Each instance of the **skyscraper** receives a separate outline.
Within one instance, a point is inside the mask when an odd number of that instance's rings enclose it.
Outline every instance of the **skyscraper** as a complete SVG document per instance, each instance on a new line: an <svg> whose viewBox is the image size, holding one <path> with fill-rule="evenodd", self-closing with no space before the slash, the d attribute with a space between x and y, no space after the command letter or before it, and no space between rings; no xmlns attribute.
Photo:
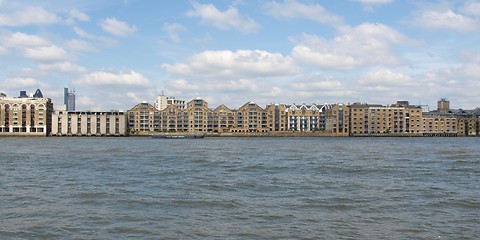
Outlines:
<svg viewBox="0 0 480 240"><path fill-rule="evenodd" d="M68 91L68 88L64 88L64 103L66 106L67 111L71 112L75 111L75 91Z"/></svg>

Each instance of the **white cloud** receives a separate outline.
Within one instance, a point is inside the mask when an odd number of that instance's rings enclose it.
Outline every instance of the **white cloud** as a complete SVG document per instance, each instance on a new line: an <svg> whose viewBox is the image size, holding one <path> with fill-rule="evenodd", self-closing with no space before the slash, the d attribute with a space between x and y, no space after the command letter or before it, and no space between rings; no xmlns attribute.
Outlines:
<svg viewBox="0 0 480 240"><path fill-rule="evenodd" d="M24 78L36 78L44 76L46 74L43 72L37 70L39 69L33 69L28 67L24 67L24 68L17 69L12 72L11 75L12 76Z"/></svg>
<svg viewBox="0 0 480 240"><path fill-rule="evenodd" d="M77 109L79 105L80 106L90 106L88 107L93 108L93 106L97 106L95 105L99 103L98 102L93 100L93 99L87 96L79 95L81 96L76 96L76 100L75 98L76 104Z"/></svg>
<svg viewBox="0 0 480 240"><path fill-rule="evenodd" d="M69 48L79 51L94 51L97 49L89 43L88 42L76 39L72 39L72 40L67 41L65 45Z"/></svg>
<svg viewBox="0 0 480 240"><path fill-rule="evenodd" d="M411 86L415 84L415 82L412 77L403 73L393 71L389 69L380 69L372 70L365 73L359 77L358 83L368 89L378 91L386 91L391 90L398 87L406 87Z"/></svg>
<svg viewBox="0 0 480 240"><path fill-rule="evenodd" d="M67 73L84 73L88 71L85 67L76 65L69 62L58 62L60 63L43 64L39 64L38 68L41 70L50 71L62 72Z"/></svg>
<svg viewBox="0 0 480 240"><path fill-rule="evenodd" d="M275 1L266 4L267 14L279 18L295 19L302 18L308 19L320 23L331 24L336 25L343 24L343 19L342 17L329 12L325 8L318 4L302 4L295 0L285 0L284 2L278 3Z"/></svg>
<svg viewBox="0 0 480 240"><path fill-rule="evenodd" d="M73 29L76 34L81 37L88 39L96 39L97 37L96 35L90 34L85 31L82 29L76 26L74 26Z"/></svg>
<svg viewBox="0 0 480 240"><path fill-rule="evenodd" d="M3 84L7 86L14 86L17 88L25 88L29 87L38 86L40 85L40 82L37 80L33 78L23 77L12 77L14 78L9 78L3 81Z"/></svg>
<svg viewBox="0 0 480 240"><path fill-rule="evenodd" d="M0 55L3 55L7 53L8 51L9 50L5 47L1 45L0 46Z"/></svg>
<svg viewBox="0 0 480 240"><path fill-rule="evenodd" d="M116 45L118 42L115 40L108 38L92 34L87 32L80 28L76 26L74 26L73 29L76 34L81 37L86 39L94 41L104 46L109 47Z"/></svg>
<svg viewBox="0 0 480 240"><path fill-rule="evenodd" d="M235 29L245 34L257 32L260 26L257 22L250 18L240 15L236 7L231 7L227 10L223 12L219 11L214 5L210 4L201 4L194 2L193 4L194 10L188 11L187 14L188 17L199 17L203 23L212 25L220 29L224 30Z"/></svg>
<svg viewBox="0 0 480 240"><path fill-rule="evenodd" d="M61 21L61 18L54 14L48 12L44 9L39 7L28 7L26 9L9 14L0 14L0 26L13 26L36 25L40 25L57 23Z"/></svg>
<svg viewBox="0 0 480 240"><path fill-rule="evenodd" d="M480 16L480 2L476 1L467 1L460 9L460 11L465 14L475 16Z"/></svg>
<svg viewBox="0 0 480 240"><path fill-rule="evenodd" d="M151 83L148 79L140 73L133 71L127 71L125 72L121 71L117 73L102 71L96 71L85 75L75 80L74 83L78 85L88 85L92 86L99 85L117 85L138 86L142 86L146 87Z"/></svg>
<svg viewBox="0 0 480 240"><path fill-rule="evenodd" d="M183 79L172 80L171 84L175 89L187 91L199 91L207 89L211 92L219 91L226 92L232 91L236 92L251 91L256 91L260 88L256 83L248 79L243 79L223 81L212 80L206 81L190 81Z"/></svg>
<svg viewBox="0 0 480 240"><path fill-rule="evenodd" d="M117 36L124 36L132 34L136 32L137 30L136 26L133 26L135 25L130 26L126 23L118 20L115 18L106 18L106 19L100 22L100 26L101 26L103 30Z"/></svg>
<svg viewBox="0 0 480 240"><path fill-rule="evenodd" d="M69 24L73 24L75 20L84 21L90 21L90 17L86 14L76 9L72 9L70 12L68 17L66 21Z"/></svg>
<svg viewBox="0 0 480 240"><path fill-rule="evenodd" d="M63 49L57 46L53 45L46 47L28 48L24 50L24 53L25 57L35 60L40 61L58 61L69 60L73 58L70 54L69 54Z"/></svg>
<svg viewBox="0 0 480 240"><path fill-rule="evenodd" d="M186 31L186 29L183 25L176 23L164 23L162 28L164 32L166 32L169 37L172 41L177 43L181 41L179 33L182 32Z"/></svg>
<svg viewBox="0 0 480 240"><path fill-rule="evenodd" d="M47 46L51 44L50 41L47 40L39 36L35 35L31 35L19 32L14 32L16 33L13 33L8 36L1 38L3 43L7 46L17 48L38 47Z"/></svg>
<svg viewBox="0 0 480 240"><path fill-rule="evenodd" d="M274 76L290 75L299 72L299 68L295 64L293 60L278 53L274 53L258 50L239 50L234 52L227 50L223 51L206 51L196 54L190 58L187 62L173 65L163 63L162 67L167 71L174 74L190 76L199 76L217 78L236 78Z"/></svg>
<svg viewBox="0 0 480 240"><path fill-rule="evenodd" d="M314 81L295 83L293 86L294 89L306 91L315 89L316 90L332 90L341 88L342 86L341 82L336 80L320 79L321 80Z"/></svg>
<svg viewBox="0 0 480 240"><path fill-rule="evenodd" d="M381 24L364 23L355 27L343 27L339 28L338 35L329 41L319 37L304 34L300 39L293 39L297 44L292 51L292 55L298 62L320 67L326 69L342 70L355 68L361 66L380 64L385 65L396 65L400 62L391 51L391 44L408 43L413 42L397 31L385 25Z"/></svg>
<svg viewBox="0 0 480 240"><path fill-rule="evenodd" d="M442 10L438 9L427 9L420 12L413 13L413 17L409 22L413 25L429 29L445 29L465 31L478 31L480 28L479 23L473 19L468 17L461 14L456 13L450 9L446 9Z"/></svg>
<svg viewBox="0 0 480 240"><path fill-rule="evenodd" d="M352 96L354 93L351 88L345 87L343 83L341 83L345 80L334 79L327 77L319 75L315 75L311 76L303 76L299 78L295 81L290 84L290 89L294 90L293 93L294 96L302 98L315 98L328 96L329 97L341 97Z"/></svg>
<svg viewBox="0 0 480 240"><path fill-rule="evenodd" d="M335 69L339 70L344 69L350 69L359 66L364 62L360 59L356 59L355 57L348 55L348 53L342 53L331 51L331 49L324 47L319 48L318 49L319 45L315 46L315 50L312 46L298 45L293 48L292 52L292 56L301 63L319 66L326 69Z"/></svg>
<svg viewBox="0 0 480 240"><path fill-rule="evenodd" d="M127 92L126 95L128 98L132 99L132 102L134 102L138 103L142 101L142 99L134 92Z"/></svg>
<svg viewBox="0 0 480 240"><path fill-rule="evenodd" d="M388 4L393 2L395 0L353 0L351 1L359 2L363 5L367 6L378 5Z"/></svg>

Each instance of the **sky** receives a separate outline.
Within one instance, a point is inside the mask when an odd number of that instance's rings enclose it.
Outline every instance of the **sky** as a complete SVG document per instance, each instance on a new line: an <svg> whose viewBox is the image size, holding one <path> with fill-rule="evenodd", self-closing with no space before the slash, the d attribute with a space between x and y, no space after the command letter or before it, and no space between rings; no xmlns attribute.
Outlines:
<svg viewBox="0 0 480 240"><path fill-rule="evenodd" d="M223 103L234 110L250 100L262 106L273 103L296 104L350 103L361 102L387 105L403 99L413 104L427 104L433 111L439 98L448 98L452 108L472 109L480 106L480 1L466 0L425 1L407 0L274 0L161 1L153 0L104 0L100 1L70 0L0 0L0 91L12 97L18 96L21 89L33 94L38 87L56 106L63 103L63 87L76 91L76 110L126 110L143 101L153 103L156 96L163 94L188 101L196 97L204 98L212 109Z"/></svg>

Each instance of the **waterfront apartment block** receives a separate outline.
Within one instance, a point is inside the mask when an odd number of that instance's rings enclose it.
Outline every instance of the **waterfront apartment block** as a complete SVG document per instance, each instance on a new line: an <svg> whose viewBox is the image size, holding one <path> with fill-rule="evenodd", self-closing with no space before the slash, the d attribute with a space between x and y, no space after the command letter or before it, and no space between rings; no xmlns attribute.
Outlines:
<svg viewBox="0 0 480 240"><path fill-rule="evenodd" d="M478 131L478 113L463 117L462 123L458 122L457 114L432 112L424 113L422 107L409 105L407 101L400 101L395 104L386 106L367 103L310 105L303 104L299 105L271 104L263 108L253 102L248 102L237 109L231 109L223 104L214 109L209 108L208 103L200 98L195 98L187 103L184 110L173 104L168 104L165 109L160 110L145 102L138 104L127 112L128 130L130 135L146 135L156 132L230 133L237 134L286 132L291 133L313 133L317 132L331 136L382 136L391 135L414 136L437 136L476 135ZM448 108L448 103L443 102L444 108ZM456 129L460 129L460 134Z"/></svg>
<svg viewBox="0 0 480 240"><path fill-rule="evenodd" d="M461 116L457 118L458 122L458 134L461 136L480 136L480 117L478 116Z"/></svg>
<svg viewBox="0 0 480 240"><path fill-rule="evenodd" d="M75 112L63 111L55 111L52 116L52 127L51 136L127 136L127 123L125 113L117 111L105 112L101 112L79 111Z"/></svg>
<svg viewBox="0 0 480 240"><path fill-rule="evenodd" d="M25 91L21 91L20 97L16 98L7 97L4 93L0 97L0 136L46 136L50 133L51 129L53 106L52 100L48 98L44 98L39 88L32 97L27 96Z"/></svg>
<svg viewBox="0 0 480 240"><path fill-rule="evenodd" d="M421 107L412 106L401 102L387 106L371 104L365 104L355 103L349 106L350 110L350 114L349 118L350 124L350 135L354 136L357 135L371 135L394 134L418 134L422 133L422 111Z"/></svg>
<svg viewBox="0 0 480 240"><path fill-rule="evenodd" d="M349 115L350 109L347 105L343 104L335 104L326 110L325 125L325 132L330 133L334 136L349 136Z"/></svg>
<svg viewBox="0 0 480 240"><path fill-rule="evenodd" d="M247 102L239 108L233 110L224 105L221 105L214 109L210 109L207 102L200 98L195 98L187 103L185 109L183 110L172 104L168 105L165 109L161 110L145 102L138 104L128 111L128 123L130 135L142 135L149 134L153 132L190 132L231 133L264 133L290 131L293 132L308 132L325 131L325 120L326 112L332 105L295 105L273 104L269 105L264 108L253 102Z"/></svg>
<svg viewBox="0 0 480 240"><path fill-rule="evenodd" d="M145 102L139 103L125 113L120 111L103 112L99 111L73 111L66 106L74 107L74 101L67 101L53 112L53 104L49 98L45 98L39 89L33 94L28 95L26 91L20 91L19 97L11 98L0 92L0 136L112 136L149 135L157 132L212 133L224 133L228 135L271 134L281 136L400 136L480 136L480 108L473 110L451 110L449 101L443 98L439 100L437 110L428 111L428 106L413 106L407 101L399 101L395 104L387 105L361 103L345 104L288 104L273 103L263 108L254 102L247 102L237 109L232 109L222 104L214 109L210 108L207 102L199 97L186 103L173 97L160 96L156 98L154 105ZM75 96L65 88L65 98Z"/></svg>
<svg viewBox="0 0 480 240"><path fill-rule="evenodd" d="M286 113L288 121L288 130L293 131L308 132L312 132L321 131L325 130L325 116L327 108L328 109L332 107L327 104L320 106L315 105L317 104L307 105L305 104L299 105L292 104L294 105L288 105L286 109Z"/></svg>
<svg viewBox="0 0 480 240"><path fill-rule="evenodd" d="M260 132L264 133L269 131L267 115L267 112L260 106L253 102L250 102L245 104L235 111L235 119L236 123L230 132Z"/></svg>
<svg viewBox="0 0 480 240"><path fill-rule="evenodd" d="M271 104L267 106L265 110L267 114L267 126L270 132L278 132L285 131L288 129L287 106L284 104L275 103L277 104Z"/></svg>
<svg viewBox="0 0 480 240"><path fill-rule="evenodd" d="M450 113L446 113L443 111L441 112L435 112L423 113L422 120L423 122L422 127L423 125L422 131L424 134L439 135L443 134L450 135L457 135L458 131L457 123L457 119L455 115Z"/></svg>
<svg viewBox="0 0 480 240"><path fill-rule="evenodd" d="M480 136L480 108L478 108L474 110L459 110L454 112L455 117L456 115L457 121L458 136Z"/></svg>

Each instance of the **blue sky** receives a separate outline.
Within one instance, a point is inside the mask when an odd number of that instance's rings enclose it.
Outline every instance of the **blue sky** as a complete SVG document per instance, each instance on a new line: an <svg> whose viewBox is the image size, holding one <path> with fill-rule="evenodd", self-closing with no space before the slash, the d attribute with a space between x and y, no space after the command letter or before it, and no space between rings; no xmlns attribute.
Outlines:
<svg viewBox="0 0 480 240"><path fill-rule="evenodd" d="M407 99L413 104L427 104L434 110L438 98L448 98L453 108L471 109L480 106L480 1L348 0L330 1L293 0L173 1L139 0L109 0L95 1L73 0L56 1L38 0L0 0L0 91L16 97L21 89L33 93L38 87L57 104L63 104L63 86L76 90L78 110L103 110L118 109L127 110L141 101L153 102L160 93L186 100L198 97L206 99L212 108L224 103L231 108L238 108L246 102L253 101L263 106L271 103L341 103L362 102L388 104Z"/></svg>

